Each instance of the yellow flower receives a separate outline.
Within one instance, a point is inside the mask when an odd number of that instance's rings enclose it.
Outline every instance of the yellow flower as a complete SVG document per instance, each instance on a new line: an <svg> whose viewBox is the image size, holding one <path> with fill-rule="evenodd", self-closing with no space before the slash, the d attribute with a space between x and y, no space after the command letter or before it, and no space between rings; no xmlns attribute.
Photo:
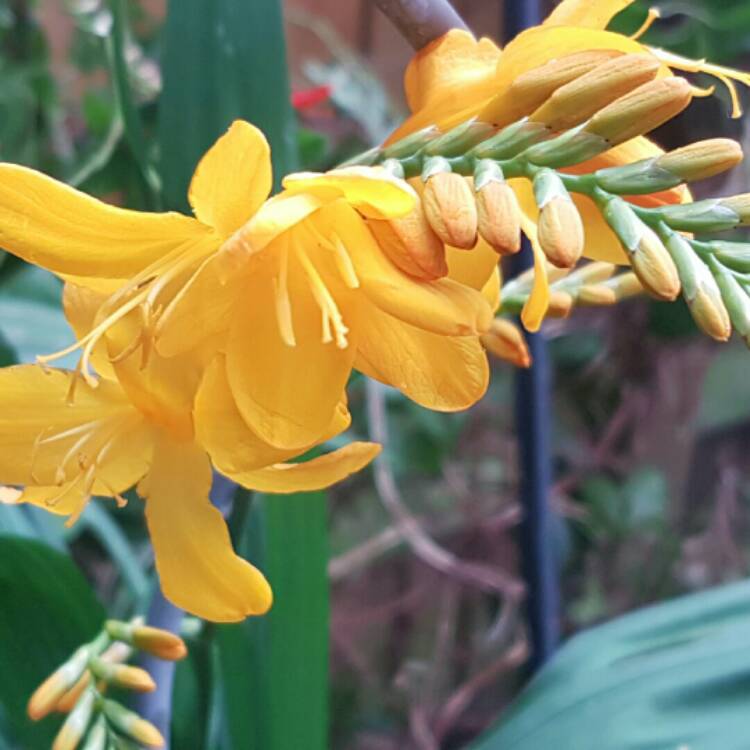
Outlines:
<svg viewBox="0 0 750 750"><path fill-rule="evenodd" d="M750 75L700 61L695 61L643 45L636 39L649 26L648 22L633 38L604 30L612 18L634 0L563 0L542 24L521 33L502 50L489 39L476 40L469 32L458 30L450 31L418 52L407 68L405 82L407 100L413 114L387 139L389 144L431 125L445 131L475 117L499 128L528 116L545 118L543 104L556 89L601 65L624 55L646 55L660 64L658 76L671 76L671 69L712 74L728 87L733 100L733 116L739 116L740 110L734 82L750 84ZM516 190L536 256L537 285L523 317L527 327L533 330L542 322L548 301L545 262L535 234L538 212L529 183L525 180L513 180L509 183ZM629 262L619 242L589 198L576 195L573 199L584 221L586 257L622 264ZM566 171L576 173L629 163L659 155L664 152L646 138L638 137L590 161ZM681 188L633 199L639 204L649 206L689 200L689 192ZM707 93L694 89L695 94ZM652 12L649 22L656 17Z"/></svg>
<svg viewBox="0 0 750 750"><path fill-rule="evenodd" d="M196 219L174 214L146 214L108 206L36 172L13 165L0 165L0 247L63 275L74 283L66 298L101 294L100 305L68 305L71 318L83 350L80 367L85 378L93 356L106 368L108 357L117 378L135 404L170 431L185 438L193 434L192 400L204 367L216 352L226 353L219 386L228 387L245 422L262 440L280 448L299 449L319 441L331 425L353 366L398 388L422 405L447 410L467 408L485 392L489 369L477 334L490 326L492 311L478 290L446 278L430 281L413 278L396 267L378 246L364 221L400 217L412 210L415 198L411 187L380 169L354 167L323 174L289 175L283 193L267 201L272 175L267 143L257 128L236 121L200 161L188 193ZM195 430L202 431L196 414Z"/></svg>
<svg viewBox="0 0 750 750"><path fill-rule="evenodd" d="M6 487L0 498L5 503L31 503L54 513L71 516L70 524L80 515L92 495L114 498L123 504L122 494L134 485L146 502L146 517L163 591L173 603L196 615L215 621L234 621L266 612L272 602L271 590L260 571L234 554L225 520L209 500L212 475L208 452L217 444L232 443L232 462L223 462L220 470L244 487L272 492L295 492L322 488L342 479L369 463L379 451L379 445L355 442L339 450L304 463L284 463L298 452L276 449L262 442L243 422L224 382L223 356L217 356L208 367L203 385L197 393L195 410L201 428L198 442L171 434L134 405L116 382L102 378L95 387L79 382L73 403L65 399L76 373L30 365L0 369L0 481L24 487L19 491ZM329 435L337 434L349 426L348 412L341 405L329 427Z"/></svg>

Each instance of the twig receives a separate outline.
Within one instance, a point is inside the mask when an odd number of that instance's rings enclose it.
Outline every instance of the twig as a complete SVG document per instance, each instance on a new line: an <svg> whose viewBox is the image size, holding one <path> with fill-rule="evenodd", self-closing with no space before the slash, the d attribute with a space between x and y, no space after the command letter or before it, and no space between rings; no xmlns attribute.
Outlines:
<svg viewBox="0 0 750 750"><path fill-rule="evenodd" d="M436 543L424 530L417 519L404 504L386 455L381 455L375 462L374 471L376 488L384 506L393 519L395 527L416 556L430 567L456 579L482 589L501 594L514 601L520 600L526 590L521 582L506 573L479 564L463 561ZM386 446L388 442L386 409L383 387L374 381L368 380L366 386L369 431L371 439Z"/></svg>
<svg viewBox="0 0 750 750"><path fill-rule="evenodd" d="M465 23L447 0L373 0L379 8L398 29L415 50L419 50L448 31L454 28L469 29Z"/></svg>

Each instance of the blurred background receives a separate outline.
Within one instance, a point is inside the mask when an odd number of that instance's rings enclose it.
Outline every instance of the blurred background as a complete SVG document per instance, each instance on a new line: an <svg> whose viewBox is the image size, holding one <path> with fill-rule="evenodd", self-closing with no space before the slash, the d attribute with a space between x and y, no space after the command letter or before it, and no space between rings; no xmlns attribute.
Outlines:
<svg viewBox="0 0 750 750"><path fill-rule="evenodd" d="M520 518L512 367L496 361L489 395L466 415L439 415L422 410L393 392L387 392L388 468L396 483L380 482L380 495L370 471L329 492L330 660L330 747L363 750L461 747L499 717L526 679L527 642L518 538ZM564 636L646 604L746 577L750 540L750 386L748 353L741 341L719 346L698 333L684 305L632 300L613 310L576 311L570 319L545 324L553 365L554 536L548 540L559 562ZM112 18L101 0L0 0L0 159L34 166L115 203L144 206L137 168L125 144L108 71L106 41ZM382 140L406 114L401 79L412 50L369 0L285 0L284 15L300 163L305 169L324 169ZM91 590L90 616L128 616L149 600L151 559L139 502L119 511L94 504L71 530L44 513L0 506L0 532L40 540L75 562ZM65 346L70 336L59 311L59 282L49 275L6 257L0 269L0 359L5 365ZM750 69L750 11L744 0L659 2L664 18L647 34L646 41L694 57ZM127 3L132 34L126 50L131 83L147 129L153 129L161 93L160 34L166 7L162 0ZM42 748L49 745L23 723L23 695L55 662L41 647L35 657L21 645L0 657L0 697L0 722L7 748ZM728 119L729 102L720 95L696 101L688 112L655 134L661 145L671 148L702 137L726 135L748 143L744 122ZM173 747L229 747L198 743L191 721L222 698L204 694L199 676L212 662L196 640L192 660L178 670ZM456 8L477 35L504 38L504 3L497 0L455 0ZM441 572L404 543L398 509L404 504L454 564ZM42 622L24 622L26 640L52 648L55 628L73 627L46 614ZM349 388L356 435L367 435L366 382L359 376ZM741 166L725 181L700 186L713 196L748 191L748 171ZM643 20L648 4L640 2L616 19L619 28L633 32ZM1 638L19 638L19 624L4 604L0 619ZM0 564L0 595L13 602L9 586L11 562ZM465 563L477 564L494 575L490 587ZM57 586L51 580L38 596L54 597ZM24 674L11 681L11 669Z"/></svg>

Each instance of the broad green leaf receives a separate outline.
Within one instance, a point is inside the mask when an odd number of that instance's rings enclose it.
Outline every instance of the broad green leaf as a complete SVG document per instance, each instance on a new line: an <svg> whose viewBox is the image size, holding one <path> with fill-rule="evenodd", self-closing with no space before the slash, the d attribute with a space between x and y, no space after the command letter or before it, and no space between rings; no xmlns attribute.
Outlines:
<svg viewBox="0 0 750 750"><path fill-rule="evenodd" d="M70 558L37 541L0 534L0 668L0 699L9 729L22 748L48 748L60 722L59 717L50 717L35 725L26 716L26 703L37 685L78 647L95 635L105 617L105 613L87 582Z"/></svg>
<svg viewBox="0 0 750 750"><path fill-rule="evenodd" d="M250 528L239 546L240 554L257 562L269 580L274 590L274 604L269 614L260 618L251 618L243 624L219 627L219 640L229 724L234 748L293 750L327 750L328 702L328 651L329 597L326 567L328 558L326 497L324 493L311 493L287 497L260 496L252 507Z"/></svg>
<svg viewBox="0 0 750 750"><path fill-rule="evenodd" d="M578 635L562 648L550 664L541 671L496 728L482 737L473 750L678 750L744 750L747 746L747 699L750 689L750 582L743 582L648 608Z"/></svg>
<svg viewBox="0 0 750 750"><path fill-rule="evenodd" d="M170 207L187 209L186 192L192 172L201 156L236 118L248 119L264 132L271 146L277 184L282 176L296 167L296 137L290 100L280 0L255 0L248 2L233 0L171 0L164 35L162 66L164 86L159 112L159 141L161 157L161 172L166 203Z"/></svg>

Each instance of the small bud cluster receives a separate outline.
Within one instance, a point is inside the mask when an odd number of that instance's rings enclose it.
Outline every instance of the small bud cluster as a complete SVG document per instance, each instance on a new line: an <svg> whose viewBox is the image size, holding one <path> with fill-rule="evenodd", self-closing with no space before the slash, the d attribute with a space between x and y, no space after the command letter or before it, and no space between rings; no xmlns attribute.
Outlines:
<svg viewBox="0 0 750 750"><path fill-rule="evenodd" d="M29 700L28 715L35 722L54 712L67 713L66 718L53 744L53 750L105 750L109 748L132 746L158 748L164 747L164 741L158 730L145 719L103 696L110 687L150 693L157 687L148 672L138 667L125 664L135 650L140 650L164 659L178 660L183 658L188 652L181 638L169 632L144 625L139 618L128 623L112 620L107 622L103 630L95 639L76 650L73 655L40 685Z"/></svg>

